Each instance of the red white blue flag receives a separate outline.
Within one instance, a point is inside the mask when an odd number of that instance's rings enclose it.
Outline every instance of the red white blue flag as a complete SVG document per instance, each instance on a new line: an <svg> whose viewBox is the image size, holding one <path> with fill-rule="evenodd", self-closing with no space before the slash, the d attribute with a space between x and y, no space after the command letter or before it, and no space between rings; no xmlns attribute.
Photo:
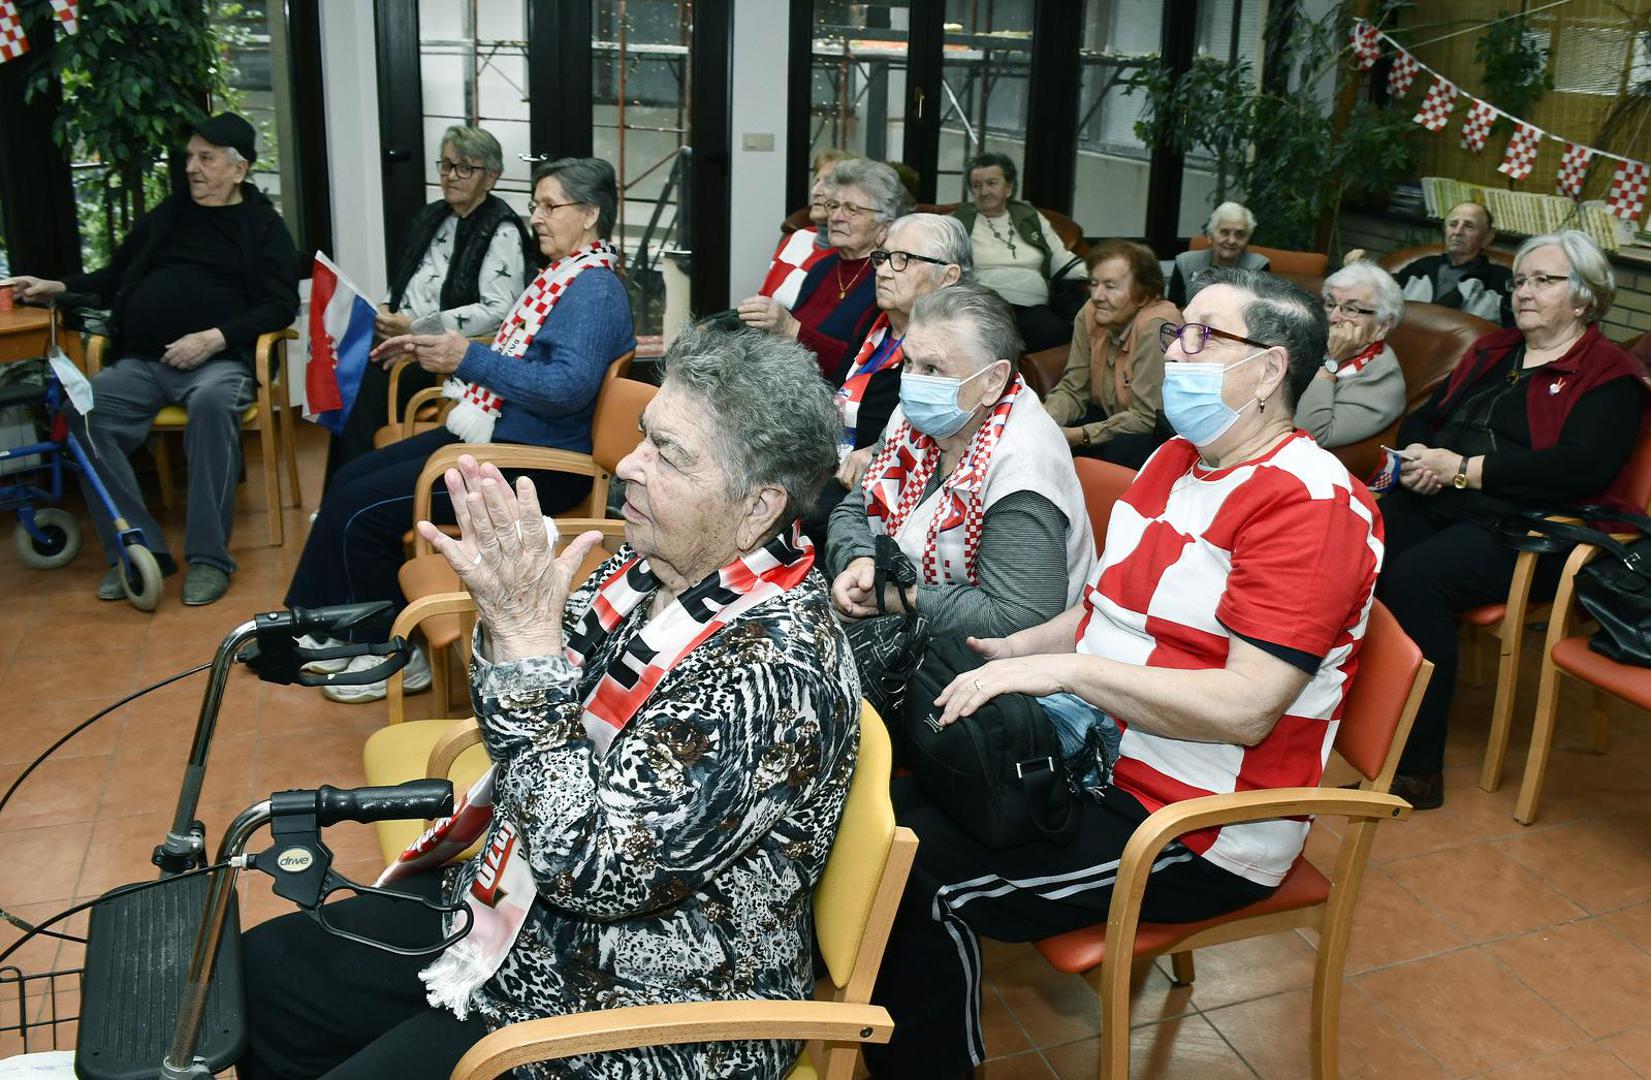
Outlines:
<svg viewBox="0 0 1651 1080"><path fill-rule="evenodd" d="M305 380L305 417L336 433L341 432L360 387L372 345L375 308L326 256L316 253L312 272L309 317L309 341Z"/></svg>

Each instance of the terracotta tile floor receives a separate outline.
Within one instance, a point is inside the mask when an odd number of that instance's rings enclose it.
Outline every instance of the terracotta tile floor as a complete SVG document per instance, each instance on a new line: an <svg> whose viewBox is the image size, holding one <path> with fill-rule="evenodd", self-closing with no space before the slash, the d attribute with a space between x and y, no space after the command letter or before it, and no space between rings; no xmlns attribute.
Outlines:
<svg viewBox="0 0 1651 1080"><path fill-rule="evenodd" d="M1502 791L1486 795L1475 785L1492 690L1462 686L1453 723L1446 807L1382 828L1361 899L1343 996L1343 1070L1347 1077L1651 1077L1651 779L1651 717L1614 703L1613 750L1601 758L1584 751L1580 728L1562 729L1538 824L1522 828L1510 816L1524 749L1520 735ZM307 505L287 512L288 544L269 549L257 490L244 487L233 550L242 567L227 598L211 608L185 609L171 578L160 610L149 616L90 595L102 568L94 550L59 572L26 571L7 551L0 564L0 786L68 727L119 696L211 655L217 639L251 612L278 604L319 490L322 440L306 428L302 456ZM26 918L40 918L116 884L152 877L147 853L165 831L202 688L198 676L129 706L71 742L30 780L0 820L0 903ZM1139 972L1132 1039L1136 1077L1304 1077L1314 936L1303 932L1203 950L1194 986L1174 988L1162 963ZM242 669L231 680L200 808L214 842L233 813L276 786L361 783L359 745L382 721L383 707L330 704L313 691L262 685ZM987 1078L1088 1077L1096 1072L1097 1002L1080 979L1054 974L1029 947L988 943L985 1009L990 1054ZM366 827L345 825L327 832L342 873L367 880L378 870L376 844ZM14 958L27 973L80 965L79 946L35 941ZM244 885L249 923L285 909L256 876ZM1536 663L1533 641L1517 715L1528 724ZM1320 823L1308 851L1321 862L1333 854L1334 833ZM0 1026L15 1022L15 1004L0 1002ZM431 707L429 694L409 699L415 717ZM1565 713L1584 718L1583 697L1577 692ZM0 1057L20 1047L0 1038Z"/></svg>

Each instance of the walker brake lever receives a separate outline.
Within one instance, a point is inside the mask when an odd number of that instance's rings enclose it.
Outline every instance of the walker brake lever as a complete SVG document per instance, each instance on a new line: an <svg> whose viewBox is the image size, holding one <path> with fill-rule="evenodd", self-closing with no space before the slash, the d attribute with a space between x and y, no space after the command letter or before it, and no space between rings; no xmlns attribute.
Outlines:
<svg viewBox="0 0 1651 1080"><path fill-rule="evenodd" d="M329 870L324 876L324 888L317 906L307 909L307 913L329 934L400 956L427 956L439 954L469 934L473 924L473 913L462 899L447 904L391 889L363 885L345 878ZM325 914L327 901L333 893L346 889L357 895L375 895L401 902L410 902L440 913L463 916L462 924L435 944L426 946L406 946L367 937L341 928L330 922Z"/></svg>

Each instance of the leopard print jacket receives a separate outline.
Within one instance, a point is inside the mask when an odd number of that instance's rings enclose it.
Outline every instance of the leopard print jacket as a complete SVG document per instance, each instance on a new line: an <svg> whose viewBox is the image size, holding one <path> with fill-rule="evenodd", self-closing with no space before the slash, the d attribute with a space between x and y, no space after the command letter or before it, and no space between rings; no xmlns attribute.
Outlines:
<svg viewBox="0 0 1651 1080"><path fill-rule="evenodd" d="M473 702L486 749L501 766L495 789L496 810L519 826L539 893L518 940L495 976L474 993L472 1003L491 1028L539 1017L639 1005L718 999L807 999L813 991L811 899L832 843L854 768L858 742L859 681L846 640L830 612L825 581L816 569L799 586L748 611L684 657L600 757L582 731L580 702L648 616L645 601L604 640L583 672L558 656L491 665L478 657L472 668ZM616 1079L782 1078L801 1051L798 1043L746 1041L651 1048L577 1057L518 1070L518 1076ZM591 576L565 604L564 626L573 626L624 551ZM480 857L457 869L456 888L469 889Z"/></svg>

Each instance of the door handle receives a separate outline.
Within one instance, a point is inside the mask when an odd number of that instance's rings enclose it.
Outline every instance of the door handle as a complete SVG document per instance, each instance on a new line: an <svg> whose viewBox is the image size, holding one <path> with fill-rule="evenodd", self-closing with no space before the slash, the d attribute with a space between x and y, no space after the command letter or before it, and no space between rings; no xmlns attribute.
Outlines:
<svg viewBox="0 0 1651 1080"><path fill-rule="evenodd" d="M387 161L398 163L410 161L412 156L410 151L406 149L394 148L388 148L384 151Z"/></svg>
<svg viewBox="0 0 1651 1080"><path fill-rule="evenodd" d="M916 102L916 119L922 120L924 112L925 96L923 89L919 87L914 90Z"/></svg>

